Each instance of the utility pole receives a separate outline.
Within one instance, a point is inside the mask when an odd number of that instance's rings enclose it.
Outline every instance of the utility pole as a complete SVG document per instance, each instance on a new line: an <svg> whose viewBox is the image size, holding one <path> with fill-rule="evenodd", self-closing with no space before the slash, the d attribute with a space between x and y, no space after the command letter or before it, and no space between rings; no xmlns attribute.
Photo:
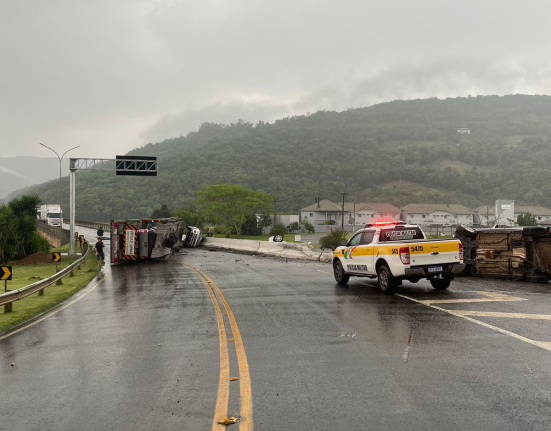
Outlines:
<svg viewBox="0 0 551 431"><path fill-rule="evenodd" d="M281 202L276 199L278 198L274 199L273 204L274 202L274 228L276 224L277 207L277 202Z"/></svg>
<svg viewBox="0 0 551 431"><path fill-rule="evenodd" d="M341 230L345 231L344 230L344 214L345 196L349 194L347 192L343 192L342 195L342 209L341 226Z"/></svg>
<svg viewBox="0 0 551 431"><path fill-rule="evenodd" d="M61 248L62 244L63 220L61 206L61 188L62 180L61 163L63 158L67 152L68 152L75 149L81 146L78 146L74 147L68 150L60 157L56 151L49 147L41 143L40 144L40 145L54 152L58 158L59 162L59 195L58 200L59 198L60 214L60 220L61 218L59 229L60 239L60 243L59 245ZM70 242L73 241L73 238L70 238Z"/></svg>

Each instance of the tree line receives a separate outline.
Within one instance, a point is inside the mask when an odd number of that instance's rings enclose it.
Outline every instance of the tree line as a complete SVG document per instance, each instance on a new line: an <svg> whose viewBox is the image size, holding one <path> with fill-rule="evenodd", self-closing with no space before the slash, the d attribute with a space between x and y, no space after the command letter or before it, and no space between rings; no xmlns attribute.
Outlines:
<svg viewBox="0 0 551 431"><path fill-rule="evenodd" d="M271 123L238 121L231 124L203 123L197 131L130 151L130 155L150 155L158 157L159 175L151 178L115 176L105 172L78 172L76 176L76 218L103 221L112 219L143 217L165 203L172 208L188 207L198 204L199 191L210 185L230 183L275 196L281 211L296 211L314 202L315 196L337 201L344 191L355 201L381 201L399 205L411 203L457 203L472 207L510 198L520 205L538 205L551 207L551 194L546 192L551 177L551 97L515 95L397 101L339 112L320 111L313 114L287 117ZM47 203L57 203L57 181L31 188ZM65 214L68 209L68 180L63 178L63 204ZM458 134L457 128L470 128L471 135Z"/></svg>

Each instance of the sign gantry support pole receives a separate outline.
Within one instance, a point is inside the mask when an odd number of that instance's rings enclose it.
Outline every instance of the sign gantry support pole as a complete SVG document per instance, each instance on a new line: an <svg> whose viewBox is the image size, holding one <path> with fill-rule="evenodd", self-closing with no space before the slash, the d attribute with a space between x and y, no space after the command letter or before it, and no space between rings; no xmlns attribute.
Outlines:
<svg viewBox="0 0 551 431"><path fill-rule="evenodd" d="M74 242L75 222L75 207L76 179L75 174L77 170L91 170L114 171L118 175L151 176L157 176L157 158L149 156L116 156L116 159L70 158L70 197L69 201L70 205L70 246L69 255L72 256L76 255Z"/></svg>

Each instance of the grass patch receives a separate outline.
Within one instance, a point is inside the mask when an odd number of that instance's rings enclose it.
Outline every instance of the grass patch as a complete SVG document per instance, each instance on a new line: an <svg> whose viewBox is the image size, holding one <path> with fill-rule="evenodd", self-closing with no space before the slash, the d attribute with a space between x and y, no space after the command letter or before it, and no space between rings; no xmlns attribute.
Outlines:
<svg viewBox="0 0 551 431"><path fill-rule="evenodd" d="M67 299L86 286L96 276L100 269L97 264L94 253L90 252L89 256L81 266L80 270L75 268L73 277L68 275L64 277L61 285L54 284L44 289L44 295L39 296L38 292L21 300L12 303L12 312L4 314L4 309L0 307L0 331L4 331L29 319L51 308ZM55 263L39 264L22 266L12 265L13 280L8 281L8 290L14 290L32 284L42 278L47 278L55 274ZM60 269L64 268L77 259L66 256L62 256L62 261L58 264ZM61 246L62 253L68 251L68 244L65 251ZM60 249L53 249L53 251L59 251Z"/></svg>

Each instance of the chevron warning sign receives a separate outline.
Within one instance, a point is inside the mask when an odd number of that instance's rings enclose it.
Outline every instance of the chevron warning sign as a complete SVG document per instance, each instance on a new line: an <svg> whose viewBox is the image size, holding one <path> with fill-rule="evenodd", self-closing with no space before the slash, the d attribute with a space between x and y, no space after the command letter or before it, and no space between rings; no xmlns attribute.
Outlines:
<svg viewBox="0 0 551 431"><path fill-rule="evenodd" d="M53 262L57 262L61 261L61 253L57 252L53 252L52 255L52 260Z"/></svg>
<svg viewBox="0 0 551 431"><path fill-rule="evenodd" d="M12 267L10 266L4 266L0 267L0 280L12 280Z"/></svg>

